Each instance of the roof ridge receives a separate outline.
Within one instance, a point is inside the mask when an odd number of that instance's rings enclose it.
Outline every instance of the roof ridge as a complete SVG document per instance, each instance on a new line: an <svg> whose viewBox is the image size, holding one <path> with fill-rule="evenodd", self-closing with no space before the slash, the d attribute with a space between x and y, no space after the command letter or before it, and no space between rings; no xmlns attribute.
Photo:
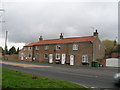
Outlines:
<svg viewBox="0 0 120 90"><path fill-rule="evenodd" d="M82 38L89 37L94 37L92 36L86 36L82 37L72 37L62 38L65 39L69 39L76 38L74 39L78 38ZM42 41L53 40L61 40L59 38L57 39L50 39L42 40ZM40 42L41 42L41 41L37 41Z"/></svg>
<svg viewBox="0 0 120 90"><path fill-rule="evenodd" d="M92 37L94 36L86 36L82 37L72 37L60 39L49 39L36 42L30 43L24 46L30 46L44 44L51 44L64 43L68 43L79 42L92 41Z"/></svg>

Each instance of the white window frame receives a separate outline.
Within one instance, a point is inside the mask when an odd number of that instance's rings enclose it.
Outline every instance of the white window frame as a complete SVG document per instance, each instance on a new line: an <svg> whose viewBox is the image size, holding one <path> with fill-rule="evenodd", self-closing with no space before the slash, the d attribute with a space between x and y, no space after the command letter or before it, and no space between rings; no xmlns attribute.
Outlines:
<svg viewBox="0 0 120 90"><path fill-rule="evenodd" d="M88 63L88 55L82 55L82 63Z"/></svg>
<svg viewBox="0 0 120 90"><path fill-rule="evenodd" d="M56 55L56 59L59 60L60 60L61 57L60 54L57 53ZM57 58L57 56L58 56L58 57Z"/></svg>
<svg viewBox="0 0 120 90"><path fill-rule="evenodd" d="M39 46L35 46L35 50L39 50Z"/></svg>
<svg viewBox="0 0 120 90"><path fill-rule="evenodd" d="M56 45L56 50L60 50L61 48L61 46L60 45Z"/></svg>
<svg viewBox="0 0 120 90"><path fill-rule="evenodd" d="M32 48L33 47L28 47L28 51L30 51Z"/></svg>
<svg viewBox="0 0 120 90"><path fill-rule="evenodd" d="M26 47L25 46L23 50L26 51Z"/></svg>
<svg viewBox="0 0 120 90"><path fill-rule="evenodd" d="M46 53L45 52L44 57L44 59L48 59L49 57L50 56ZM47 56L46 58L45 56L46 54Z"/></svg>
<svg viewBox="0 0 120 90"><path fill-rule="evenodd" d="M49 46L45 46L44 49L47 50L49 49Z"/></svg>
<svg viewBox="0 0 120 90"><path fill-rule="evenodd" d="M78 50L78 44L73 44L73 50Z"/></svg>

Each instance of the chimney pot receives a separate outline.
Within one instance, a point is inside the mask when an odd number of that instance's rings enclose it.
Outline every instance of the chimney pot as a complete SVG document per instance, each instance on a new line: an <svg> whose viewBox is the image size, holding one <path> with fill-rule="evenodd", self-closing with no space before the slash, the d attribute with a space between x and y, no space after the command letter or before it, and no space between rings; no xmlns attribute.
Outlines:
<svg viewBox="0 0 120 90"><path fill-rule="evenodd" d="M60 38L61 39L63 39L63 33L61 33Z"/></svg>
<svg viewBox="0 0 120 90"><path fill-rule="evenodd" d="M98 33L97 28L96 30L93 34L95 35L93 36L98 36Z"/></svg>
<svg viewBox="0 0 120 90"><path fill-rule="evenodd" d="M43 40L42 36L40 36L39 41L42 41Z"/></svg>

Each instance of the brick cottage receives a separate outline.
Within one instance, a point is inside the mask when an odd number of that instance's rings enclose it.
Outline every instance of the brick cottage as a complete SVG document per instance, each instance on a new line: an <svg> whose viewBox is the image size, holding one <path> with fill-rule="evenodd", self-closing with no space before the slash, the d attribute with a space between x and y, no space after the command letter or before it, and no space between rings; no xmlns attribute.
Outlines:
<svg viewBox="0 0 120 90"><path fill-rule="evenodd" d="M67 64L80 66L84 65L88 65L91 66L91 62L93 61L102 60L104 58L105 54L105 49L100 40L98 36L98 34L97 29L93 34L93 36L77 37L68 38L64 38L62 32L59 39L43 40L42 36L41 35L38 42L36 42L25 45L19 54L19 59L22 60L40 62L48 63L52 63Z"/></svg>

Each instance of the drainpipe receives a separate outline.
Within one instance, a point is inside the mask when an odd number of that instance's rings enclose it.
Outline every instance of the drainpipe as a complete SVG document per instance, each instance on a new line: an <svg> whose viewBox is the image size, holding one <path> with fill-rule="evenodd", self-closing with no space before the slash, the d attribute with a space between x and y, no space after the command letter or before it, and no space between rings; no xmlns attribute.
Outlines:
<svg viewBox="0 0 120 90"><path fill-rule="evenodd" d="M92 51L93 61L95 61L94 58L94 45L92 41Z"/></svg>
<svg viewBox="0 0 120 90"><path fill-rule="evenodd" d="M34 46L32 46L32 61L35 61L33 60L34 54Z"/></svg>

